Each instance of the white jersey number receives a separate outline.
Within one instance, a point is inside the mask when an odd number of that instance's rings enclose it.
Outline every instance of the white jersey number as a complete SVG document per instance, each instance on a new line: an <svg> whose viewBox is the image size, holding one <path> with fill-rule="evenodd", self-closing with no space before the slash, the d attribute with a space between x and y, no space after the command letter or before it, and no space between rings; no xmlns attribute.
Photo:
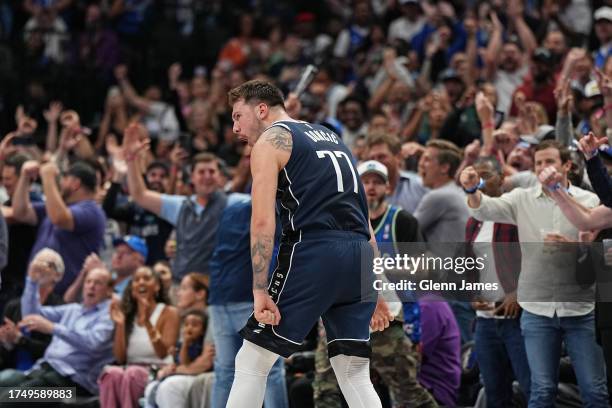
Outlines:
<svg viewBox="0 0 612 408"><path fill-rule="evenodd" d="M318 158L324 158L327 156L330 158L336 174L337 180L337 186L338 192L344 192L343 176L341 171L340 164L337 158L344 158L351 172L353 180L353 189L354 193L358 194L358 189L357 178L355 170L351 161L349 157L345 152L339 151L334 151L322 150L320 151L316 151Z"/></svg>

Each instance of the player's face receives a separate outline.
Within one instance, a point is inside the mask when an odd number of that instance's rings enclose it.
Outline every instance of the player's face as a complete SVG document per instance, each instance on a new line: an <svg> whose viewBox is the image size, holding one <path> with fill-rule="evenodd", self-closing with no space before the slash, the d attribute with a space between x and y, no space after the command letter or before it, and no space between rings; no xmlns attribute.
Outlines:
<svg viewBox="0 0 612 408"><path fill-rule="evenodd" d="M196 164L192 170L191 179L196 195L201 196L208 196L218 189L219 168L216 161L212 161L210 162L201 162Z"/></svg>
<svg viewBox="0 0 612 408"><path fill-rule="evenodd" d="M246 103L242 99L234 103L232 113L233 127L233 131L239 138L242 142L246 142L251 146L253 146L259 137L263 129L263 127L256 115L256 107Z"/></svg>
<svg viewBox="0 0 612 408"><path fill-rule="evenodd" d="M374 210L378 209L384 200L386 195L387 191L388 184L383 180L381 176L373 173L367 173L369 174L364 174L361 178L365 191L369 209Z"/></svg>

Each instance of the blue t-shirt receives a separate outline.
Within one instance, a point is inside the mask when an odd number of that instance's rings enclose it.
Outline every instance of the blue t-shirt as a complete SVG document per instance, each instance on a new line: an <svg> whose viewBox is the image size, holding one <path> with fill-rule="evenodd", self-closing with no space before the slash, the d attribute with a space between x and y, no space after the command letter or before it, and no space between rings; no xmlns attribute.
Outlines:
<svg viewBox="0 0 612 408"><path fill-rule="evenodd" d="M217 244L209 264L210 280L210 291L209 304L214 305L224 304L232 302L247 302L252 301L252 269L250 251L250 230L251 208L251 196L244 194L235 193L228 196L228 201L219 224L217 235Z"/></svg>
<svg viewBox="0 0 612 408"><path fill-rule="evenodd" d="M103 242L106 220L104 212L94 200L83 200L68 206L74 220L74 230L70 231L62 229L53 225L47 215L44 203L31 203L37 215L39 223L37 238L30 255L30 260L42 249L47 247L56 251L62 256L65 266L65 270L63 278L55 287L54 291L60 295L64 293L77 276L81 269L85 258L93 252L98 252Z"/></svg>

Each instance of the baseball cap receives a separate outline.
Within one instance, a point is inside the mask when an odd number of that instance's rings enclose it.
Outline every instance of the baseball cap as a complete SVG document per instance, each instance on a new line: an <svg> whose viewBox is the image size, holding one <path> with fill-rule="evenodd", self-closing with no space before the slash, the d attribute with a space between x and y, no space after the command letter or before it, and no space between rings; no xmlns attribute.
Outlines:
<svg viewBox="0 0 612 408"><path fill-rule="evenodd" d="M597 97L595 96L600 96L601 94L598 84L596 80L592 80L587 83L584 87L584 91L583 93L586 98Z"/></svg>
<svg viewBox="0 0 612 408"><path fill-rule="evenodd" d="M89 190L94 191L96 190L97 181L96 172L94 168L90 165L84 162L76 162L69 167L65 174L66 175L72 176L80 180L82 185L86 186Z"/></svg>
<svg viewBox="0 0 612 408"><path fill-rule="evenodd" d="M538 61L544 63L552 63L553 58L551 53L548 49L541 47L535 50L532 58L534 61Z"/></svg>
<svg viewBox="0 0 612 408"><path fill-rule="evenodd" d="M594 20L596 21L603 20L607 20L612 22L612 7L605 6L596 10L594 14Z"/></svg>
<svg viewBox="0 0 612 408"><path fill-rule="evenodd" d="M554 134L555 128L550 125L540 125L536 131L533 135L523 135L519 138L523 141L531 145L537 145L542 141L548 139L554 139Z"/></svg>
<svg viewBox="0 0 612 408"><path fill-rule="evenodd" d="M462 80L457 71L452 68L448 68L441 72L441 73L439 77L439 81L442 82L450 80L456 80L462 82Z"/></svg>
<svg viewBox="0 0 612 408"><path fill-rule="evenodd" d="M402 5L412 4L420 6L419 0L399 0L399 4Z"/></svg>
<svg viewBox="0 0 612 408"><path fill-rule="evenodd" d="M374 160L370 160L362 163L358 166L357 170L360 176L370 173L374 173L382 177L385 182L389 181L388 180L388 171L386 166L379 162Z"/></svg>
<svg viewBox="0 0 612 408"><path fill-rule="evenodd" d="M146 259L148 255L148 249L145 241L143 238L131 235L127 235L122 238L117 238L113 240L113 246L116 247L119 245L124 244L131 248L134 252L135 251L139 253Z"/></svg>

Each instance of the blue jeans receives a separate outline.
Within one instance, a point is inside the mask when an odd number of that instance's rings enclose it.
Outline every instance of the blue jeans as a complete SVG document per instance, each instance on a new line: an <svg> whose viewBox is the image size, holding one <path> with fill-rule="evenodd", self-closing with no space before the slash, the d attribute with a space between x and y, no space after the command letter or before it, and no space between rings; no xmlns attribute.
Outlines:
<svg viewBox="0 0 612 408"><path fill-rule="evenodd" d="M249 302L233 303L222 305L210 305L208 309L213 326L213 334L215 346L215 359L214 364L215 380L211 396L212 408L225 408L234 378L234 364L236 355L243 343L243 339L238 333L244 326L253 311L253 303ZM289 407L285 379L284 360L279 358L272 368L268 376L264 404L265 408L285 408Z"/></svg>
<svg viewBox="0 0 612 408"><path fill-rule="evenodd" d="M576 374L581 397L584 407L608 407L608 397L604 359L602 349L596 342L595 331L594 313L573 317L561 317L555 316L551 318L537 315L523 311L521 326L530 367L531 371L531 391L529 403L529 408L553 407L558 387L559 361L561 354L562 341L565 344Z"/></svg>
<svg viewBox="0 0 612 408"><path fill-rule="evenodd" d="M486 394L487 408L512 406L512 382L515 377L528 401L530 392L530 372L523 337L518 319L501 319L477 318L475 334L475 349L479 367L481 372Z"/></svg>
<svg viewBox="0 0 612 408"><path fill-rule="evenodd" d="M462 345L472 340L473 339L472 330L472 325L475 318L475 313L471 306L469 302L459 301L448 301L449 305L454 313L460 332Z"/></svg>

